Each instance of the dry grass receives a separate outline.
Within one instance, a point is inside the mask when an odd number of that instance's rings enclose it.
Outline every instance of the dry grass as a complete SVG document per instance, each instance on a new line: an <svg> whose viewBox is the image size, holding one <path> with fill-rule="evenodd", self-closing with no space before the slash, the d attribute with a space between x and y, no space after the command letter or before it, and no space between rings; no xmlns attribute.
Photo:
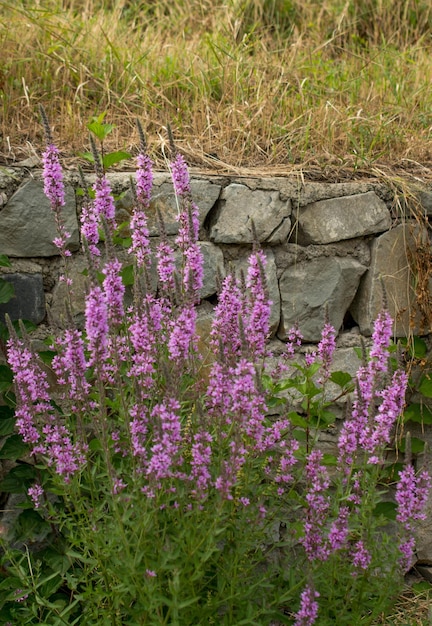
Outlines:
<svg viewBox="0 0 432 626"><path fill-rule="evenodd" d="M397 601L393 610L389 615L383 616L375 622L375 626L431 626L432 622L432 588L416 592L407 586Z"/></svg>
<svg viewBox="0 0 432 626"><path fill-rule="evenodd" d="M77 154L87 143L86 123L92 115L105 111L117 127L109 142L117 148L135 146L134 118L139 116L148 135L153 155L161 164L167 121L174 127L180 146L193 164L212 169L229 169L241 172L256 168L282 173L300 168L313 172L328 169L355 172L370 171L374 166L407 171L429 178L432 160L432 91L428 81L432 73L432 8L428 0L195 0L160 0L151 2L78 0L0 0L0 94L2 110L0 152L7 163L27 157L43 143L37 105L43 103L52 121L56 138L66 156Z"/></svg>

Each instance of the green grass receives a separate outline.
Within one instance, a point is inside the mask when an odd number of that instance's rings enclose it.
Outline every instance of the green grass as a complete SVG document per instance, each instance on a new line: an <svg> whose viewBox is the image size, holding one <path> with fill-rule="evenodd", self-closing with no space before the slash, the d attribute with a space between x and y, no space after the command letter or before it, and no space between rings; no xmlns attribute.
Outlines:
<svg viewBox="0 0 432 626"><path fill-rule="evenodd" d="M283 173L294 168L369 171L376 167L429 171L432 155L432 91L428 80L432 73L432 7L429 0L201 0L159 0L154 2L78 0L0 0L0 93L2 114L0 151L7 163L24 158L43 144L37 105L43 103L51 120L56 138L66 156L76 155L87 143L85 124L91 116L107 110L107 119L117 125L109 147L128 148L136 144L134 117L139 116L148 135L153 157L162 164L168 121L173 127L180 146L192 164L219 169L259 168Z"/></svg>

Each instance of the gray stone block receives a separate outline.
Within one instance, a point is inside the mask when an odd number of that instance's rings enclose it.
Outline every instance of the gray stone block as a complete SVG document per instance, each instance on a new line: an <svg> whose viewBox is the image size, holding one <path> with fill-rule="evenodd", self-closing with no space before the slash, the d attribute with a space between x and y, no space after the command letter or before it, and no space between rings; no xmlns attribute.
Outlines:
<svg viewBox="0 0 432 626"><path fill-rule="evenodd" d="M35 180L30 180L20 187L0 212L0 249L2 253L12 257L46 257L58 255L59 251L52 241L58 234L56 229L55 220L50 204L43 191L43 183ZM68 244L68 248L73 251L79 249L79 229L76 211L74 190L70 185L66 185L66 204L62 212L64 217L66 230L71 234Z"/></svg>
<svg viewBox="0 0 432 626"><path fill-rule="evenodd" d="M179 226L177 219L178 211L177 200L173 190L172 182L166 181L162 181L159 185L155 185L152 192L152 199L149 208L147 212L149 232L151 237L160 235L157 214L157 210L161 212L164 222L167 235L177 235ZM212 209L220 194L221 186L206 180L191 180L192 198L199 208L199 212L200 226L202 227L209 212ZM131 192L127 191L121 199L116 204L118 209L126 210L129 214L132 212L134 203Z"/></svg>
<svg viewBox="0 0 432 626"><path fill-rule="evenodd" d="M373 240L371 247L371 259L370 268L361 281L360 287L350 310L353 317L360 327L361 334L372 335L374 322L384 303L384 299L382 285L384 285L388 309L395 322L394 327L395 336L400 337L407 336L411 334L424 334L431 329L422 327L421 318L416 306L415 279L412 267L412 260L416 247L422 242L429 245L427 231L407 224L402 224Z"/></svg>
<svg viewBox="0 0 432 626"><path fill-rule="evenodd" d="M30 321L38 325L46 316L45 299L42 274L8 273L10 274L2 274L1 278L11 283L14 288L14 296L8 303L0 304L0 320L4 323L6 312L13 321L20 319Z"/></svg>
<svg viewBox="0 0 432 626"><path fill-rule="evenodd" d="M297 242L303 244L323 244L360 237L384 231L391 227L391 217L386 205L373 191L366 193L324 200L310 204L298 213L298 225Z"/></svg>
<svg viewBox="0 0 432 626"><path fill-rule="evenodd" d="M215 243L238 244L249 244L253 242L253 238L251 222L254 222L258 241L275 245L283 243L287 240L291 226L291 201L281 201L279 191L264 191L260 190L252 191L242 184L231 184L222 191L219 211L215 223L211 226L210 237Z"/></svg>
<svg viewBox="0 0 432 626"><path fill-rule="evenodd" d="M281 296L281 323L278 333L279 339L286 340L289 329L297 323L305 341L315 342L320 340L322 329L325 322L326 310L328 310L329 320L338 332L341 327L344 317L356 293L360 279L367 268L354 259L334 257L324 257L290 267L283 272L279 280L279 284Z"/></svg>

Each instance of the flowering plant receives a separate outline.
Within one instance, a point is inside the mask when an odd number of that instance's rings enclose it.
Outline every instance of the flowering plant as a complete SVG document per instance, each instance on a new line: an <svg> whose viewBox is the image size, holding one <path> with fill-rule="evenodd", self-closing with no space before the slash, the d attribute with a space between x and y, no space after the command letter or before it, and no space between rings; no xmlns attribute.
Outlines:
<svg viewBox="0 0 432 626"><path fill-rule="evenodd" d="M14 536L3 542L5 579L0 585L0 616L6 621L32 624L147 624L156 625L227 624L340 624L369 623L389 603L389 588L396 587L413 561L412 521L421 517L430 483L426 471L416 475L411 464L401 470L396 496L400 543L390 539L377 512L393 428L402 411L406 380L404 372L397 369L388 381L391 320L386 310L377 319L369 360L358 369L351 411L341 427L338 459L327 459L319 449L318 432L334 424L327 392L329 380L340 386L342 395L350 389L351 378L331 371L336 331L327 323L316 351L299 363L293 358L302 336L293 328L286 349L286 365L267 371L270 306L265 283L265 256L256 244L252 250L246 278L229 274L223 278L209 341L214 360L205 367L198 349L197 312L203 278L203 259L199 243L199 210L192 198L189 174L184 158L174 150L170 167L179 209L176 245L181 254L180 267L160 220L160 236L155 255L151 252L146 212L151 202L152 168L141 129L130 252L135 264L133 303L126 307L121 265L112 242L115 229L115 209L108 179L93 148L97 174L93 198L82 211L82 238L89 262L90 279L83 330L71 324L53 340L52 366L58 386L51 389L45 369L25 333L19 338L11 326L7 352L16 390L16 428L32 455L22 518L39 526L45 540L35 550L23 549ZM59 236L55 241L68 267L67 238L61 219L63 181L57 151L50 139L44 158L45 189L57 220ZM156 294L150 289L148 275L156 256L158 283ZM65 281L73 288L66 269Z"/></svg>

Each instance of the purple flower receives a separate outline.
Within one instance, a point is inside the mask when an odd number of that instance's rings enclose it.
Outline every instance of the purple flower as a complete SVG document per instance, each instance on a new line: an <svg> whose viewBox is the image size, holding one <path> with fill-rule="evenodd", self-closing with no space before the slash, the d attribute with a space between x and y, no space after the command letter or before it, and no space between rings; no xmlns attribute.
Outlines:
<svg viewBox="0 0 432 626"><path fill-rule="evenodd" d="M231 412L237 425L252 441L254 446L258 449L262 449L264 445L265 435L264 421L267 407L263 393L259 391L257 381L257 375L254 364L243 357L232 371L232 380L229 393L231 400Z"/></svg>
<svg viewBox="0 0 432 626"><path fill-rule="evenodd" d="M269 334L270 326L269 319L270 321L271 302L268 298L264 270L267 261L263 251L257 251L250 256L246 284L249 290L250 303L247 321L245 328L246 337L253 356L263 356L265 351L265 344Z"/></svg>
<svg viewBox="0 0 432 626"><path fill-rule="evenodd" d="M222 288L215 311L210 336L210 343L213 349L218 352L222 350L220 358L229 363L236 362L241 351L241 341L239 327L239 318L242 314L244 310L244 299L240 289L239 283L233 275L227 275L223 281Z"/></svg>
<svg viewBox="0 0 432 626"><path fill-rule="evenodd" d="M408 380L407 374L403 370L398 370L394 374L391 382L389 386L377 392L377 396L381 397L382 401L371 425L366 426L360 436L360 443L362 447L372 455L369 460L369 463L380 463L383 449L390 441L391 431L401 414L405 403L405 396Z"/></svg>
<svg viewBox="0 0 432 626"><path fill-rule="evenodd" d="M55 466L56 472L67 480L85 463L84 449L81 445L72 443L71 435L67 428L61 421L50 401L49 386L46 373L41 367L35 355L16 336L8 339L8 360L14 375L14 381L17 399L16 418L16 426L24 441L32 445L32 454L41 454L45 456L48 464Z"/></svg>
<svg viewBox="0 0 432 626"><path fill-rule="evenodd" d="M37 483L36 483L30 487L27 492L33 503L36 509L41 508L43 504L43 499L44 491L41 485Z"/></svg>
<svg viewBox="0 0 432 626"><path fill-rule="evenodd" d="M183 307L178 316L172 323L172 330L168 342L169 356L176 361L185 360L188 358L190 349L196 349L196 336L195 332L196 322L196 308L191 305Z"/></svg>
<svg viewBox="0 0 432 626"><path fill-rule="evenodd" d="M195 484L195 488L193 492L201 498L205 497L206 492L210 484L211 480L210 465L212 454L211 444L213 439L210 433L203 431L195 434L191 448L191 472L190 476Z"/></svg>
<svg viewBox="0 0 432 626"><path fill-rule="evenodd" d="M183 156L179 153L177 153L174 160L170 164L171 174L173 182L175 194L178 196L182 196L190 194L191 190L190 185L190 180L188 168L185 160Z"/></svg>
<svg viewBox="0 0 432 626"><path fill-rule="evenodd" d="M322 456L321 450L315 449L310 452L305 469L307 482L306 493L306 499L307 507L305 512L304 535L300 540L304 547L307 556L310 561L315 560L326 561L330 553L329 546L324 535L324 527L328 516L330 504L330 498L328 494L328 489L330 485L330 480L326 468L321 464Z"/></svg>
<svg viewBox="0 0 432 626"><path fill-rule="evenodd" d="M131 442L133 456L139 458L143 468L147 461L147 449L146 447L148 439L148 428L149 416L147 407L141 403L139 404L135 404L130 408L129 412L131 419L129 427Z"/></svg>
<svg viewBox="0 0 432 626"><path fill-rule="evenodd" d="M392 318L388 310L385 309L380 312L374 324L374 330L372 336L373 345L370 354L372 369L377 372L386 372L388 368L389 348L392 336L393 322Z"/></svg>
<svg viewBox="0 0 432 626"><path fill-rule="evenodd" d="M139 380L141 398L147 397L151 391L153 384L153 377L157 355L157 340L161 341L165 341L165 335L162 329L162 324L164 316L164 310L161 301L156 300L152 295L146 295L138 310L133 312L129 325L129 335L133 350L131 357L132 364L129 370L129 375Z"/></svg>
<svg viewBox="0 0 432 626"><path fill-rule="evenodd" d="M105 294L100 286L98 285L92 287L86 299L86 309L85 313L86 325L86 330L88 342L88 348L90 353L89 366L94 366L102 371L108 357L109 351L108 332L109 334L108 317L108 312Z"/></svg>
<svg viewBox="0 0 432 626"><path fill-rule="evenodd" d="M54 144L49 144L42 155L43 165L44 193L50 201L52 208L56 210L65 205L65 193L62 168L60 164L59 156L59 152L57 148Z"/></svg>
<svg viewBox="0 0 432 626"><path fill-rule="evenodd" d="M246 447L233 439L229 445L230 452L228 460L223 461L220 474L215 481L215 487L221 494L221 496L227 500L233 500L232 489L237 483L239 473L245 462L247 457L247 451Z"/></svg>
<svg viewBox="0 0 432 626"><path fill-rule="evenodd" d="M365 546L363 541L359 539L354 546L351 552L352 564L356 570L366 570L369 566L371 562L372 557L369 551ZM358 572L354 571L352 576L356 576Z"/></svg>
<svg viewBox="0 0 432 626"><path fill-rule="evenodd" d="M316 600L320 594L314 590L312 586L308 585L301 594L301 602L299 611L295 614L295 618L294 626L312 626L317 619L319 606Z"/></svg>
<svg viewBox="0 0 432 626"><path fill-rule="evenodd" d="M115 227L115 206L109 181L105 175L97 177L93 187L95 193L94 206L95 213L98 218L104 217L112 233Z"/></svg>
<svg viewBox="0 0 432 626"><path fill-rule="evenodd" d="M134 207L132 218L130 223L132 244L128 251L130 254L134 253L136 258L138 267L149 266L151 261L151 253L149 243L149 232L147 222L146 210L149 208L150 204L153 181L152 161L147 154L140 153L137 158L137 163L138 167L136 175L137 206Z"/></svg>
<svg viewBox="0 0 432 626"><path fill-rule="evenodd" d="M334 552L342 548L346 544L348 537L349 528L348 527L348 518L350 510L348 506L340 506L339 513L337 518L332 524L329 532L328 539L330 546L331 551Z"/></svg>
<svg viewBox="0 0 432 626"><path fill-rule="evenodd" d="M119 324L123 321L124 313L123 301L124 297L125 289L120 272L122 268L122 265L118 259L114 258L106 263L102 271L105 276L103 284L108 313L108 320L110 324L115 326Z"/></svg>
<svg viewBox="0 0 432 626"><path fill-rule="evenodd" d="M203 254L199 245L195 242L191 242L184 252L185 262L183 272L183 281L186 291L191 297L192 303L198 303L200 299L200 291L203 285L204 270L203 267Z"/></svg>
<svg viewBox="0 0 432 626"><path fill-rule="evenodd" d="M174 475L174 467L182 462L180 453L182 437L181 432L181 420L179 414L180 405L178 401L174 399L170 399L166 402L155 405L151 413L151 420L155 425L153 436L153 444L150 450L151 455L148 462L146 473L149 478L157 481Z"/></svg>
<svg viewBox="0 0 432 626"><path fill-rule="evenodd" d="M412 565L414 560L414 556L415 540L413 534L414 520L424 520L426 517L425 510L430 492L431 486L431 478L429 474L426 470L422 470L417 477L415 473L414 468L411 464L407 464L400 473L395 496L397 507L397 512L396 519L402 526L402 539L399 546L401 554L400 564L403 572L408 571Z"/></svg>
<svg viewBox="0 0 432 626"><path fill-rule="evenodd" d="M84 351L84 344L81 332L75 329L71 330L67 329L62 338L58 338L55 343L55 347L58 352L54 357L52 361L52 367L57 377L57 383L68 386L68 394L69 398L74 404L79 403L87 403L90 386L86 379L87 366Z"/></svg>
<svg viewBox="0 0 432 626"><path fill-rule="evenodd" d="M417 477L412 465L408 463L400 473L396 489L396 494L395 498L398 506L396 519L410 530L412 521L426 518L425 509L431 486L431 479L427 471L423 470Z"/></svg>
<svg viewBox="0 0 432 626"><path fill-rule="evenodd" d="M157 248L156 255L158 262L158 276L162 287L165 292L175 293L175 284L174 275L176 270L174 252L172 248L166 239L162 238Z"/></svg>
<svg viewBox="0 0 432 626"><path fill-rule="evenodd" d="M63 179L63 174L59 158L59 154L58 150L54 144L50 143L43 154L43 168L44 192L50 202L55 219L58 236L54 238L53 243L60 251L63 257L67 257L71 255L70 251L66 249L68 239L70 238L70 233L66 230L61 210L65 203L65 189Z"/></svg>
<svg viewBox="0 0 432 626"><path fill-rule="evenodd" d="M327 322L324 326L319 344L318 343L317 353L322 363L322 374L319 382L322 384L326 382L330 375L330 368L336 346L336 342L335 338L336 334L334 327Z"/></svg>
<svg viewBox="0 0 432 626"><path fill-rule="evenodd" d="M299 329L298 325L293 326L288 332L286 346L286 358L290 359L294 357L295 353L295 348L301 346L302 344L303 337Z"/></svg>
<svg viewBox="0 0 432 626"><path fill-rule="evenodd" d="M86 240L90 254L94 257L100 256L100 252L97 246L99 242L99 217L96 210L95 204L92 202L88 202L83 207L80 219L81 223L81 235Z"/></svg>

